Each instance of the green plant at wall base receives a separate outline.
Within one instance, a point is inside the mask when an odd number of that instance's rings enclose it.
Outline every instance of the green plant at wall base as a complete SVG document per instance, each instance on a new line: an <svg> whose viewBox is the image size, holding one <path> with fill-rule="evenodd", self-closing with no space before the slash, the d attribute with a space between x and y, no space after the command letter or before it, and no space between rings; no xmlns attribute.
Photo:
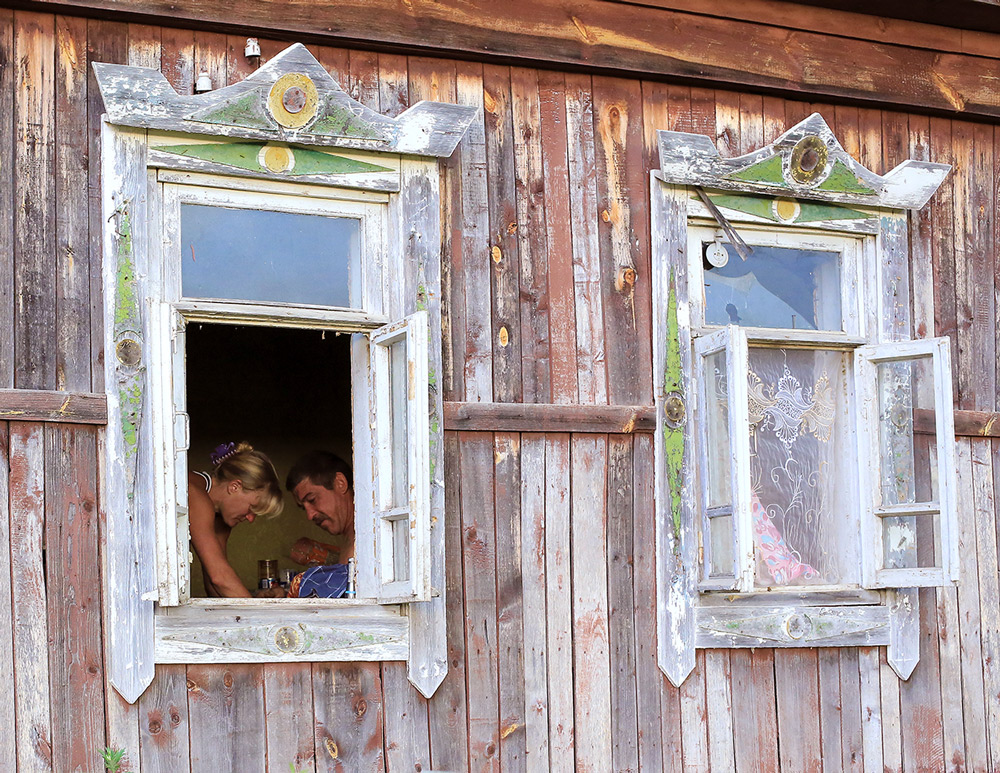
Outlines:
<svg viewBox="0 0 1000 773"><path fill-rule="evenodd" d="M128 762L125 758L125 750L117 747L106 747L101 751L101 755L105 769L111 773L127 773L127 768L130 767Z"/></svg>

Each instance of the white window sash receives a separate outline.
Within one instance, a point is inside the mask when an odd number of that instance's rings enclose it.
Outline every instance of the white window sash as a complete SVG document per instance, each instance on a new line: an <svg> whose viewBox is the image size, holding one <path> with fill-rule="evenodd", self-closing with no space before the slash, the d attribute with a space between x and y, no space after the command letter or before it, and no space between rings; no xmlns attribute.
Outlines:
<svg viewBox="0 0 1000 773"><path fill-rule="evenodd" d="M375 517L375 545L376 599L386 604L400 599L425 600L430 599L430 488L429 455L428 342L428 320L426 311L418 312L373 331L370 337L370 372L372 424L374 429L372 506ZM406 412L405 436L402 440L406 457L406 493L403 502L393 502L393 485L399 472L394 462L402 433L392 433L391 420L394 408L397 416L404 403ZM404 344L406 371L402 381L391 379L390 357L392 344ZM408 554L406 576L398 577L403 551Z"/></svg>
<svg viewBox="0 0 1000 773"><path fill-rule="evenodd" d="M695 340L695 382L698 392L698 440L701 477L699 502L701 515L703 557L700 587L704 590L723 590L750 591L753 585L754 555L752 538L748 390L747 382L748 362L748 347L745 332L736 325L729 326ZM730 446L730 474L731 502L728 512L716 513L715 517L732 516L733 528L732 538L733 558L732 573L727 576L710 576L711 515L708 509L708 467L711 450L708 439L708 397L713 378L705 369L704 358L721 351L726 351L728 429Z"/></svg>
<svg viewBox="0 0 1000 773"><path fill-rule="evenodd" d="M955 443L949 341L946 337L863 346L855 351L860 493L862 520L862 574L865 587L873 588L941 586L956 580L958 566L956 508ZM879 409L876 365L888 362L903 362L920 357L930 357L932 363L936 442L937 501L884 506L881 501L880 471L882 462L879 444ZM886 566L883 518L901 515L928 517L938 516L939 539L941 552L939 567L919 567L907 568Z"/></svg>

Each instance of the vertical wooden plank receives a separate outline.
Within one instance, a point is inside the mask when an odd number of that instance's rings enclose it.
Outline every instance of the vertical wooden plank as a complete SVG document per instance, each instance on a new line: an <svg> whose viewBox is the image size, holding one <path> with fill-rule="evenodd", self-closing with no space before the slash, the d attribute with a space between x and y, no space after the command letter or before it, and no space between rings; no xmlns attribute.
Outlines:
<svg viewBox="0 0 1000 773"><path fill-rule="evenodd" d="M521 512L520 508L521 470L520 434L497 432L494 438L494 507L496 522L496 586L500 737L500 769L519 770L525 767L526 742L525 737L525 699L523 597L521 558Z"/></svg>
<svg viewBox="0 0 1000 773"><path fill-rule="evenodd" d="M993 487L993 473L992 442L988 439L971 439L971 465L977 565L979 584L980 612L980 633L982 653L988 769L994 770L1000 767L1000 611L997 606L1000 595L1000 578L998 574L997 513Z"/></svg>
<svg viewBox="0 0 1000 773"><path fill-rule="evenodd" d="M489 433L460 433L462 533L465 608L466 681L475 688L468 691L469 770L499 770L499 716L495 532L493 507L494 489L493 436Z"/></svg>
<svg viewBox="0 0 1000 773"><path fill-rule="evenodd" d="M14 386L20 388L53 389L56 385L56 363L57 341L55 321L56 276L55 241L52 225L55 221L55 49L55 25L53 15L18 11L15 15L14 65L17 86L14 109L15 148L15 239L13 255L15 295L17 299L17 312L14 319Z"/></svg>
<svg viewBox="0 0 1000 773"><path fill-rule="evenodd" d="M494 335L491 324L490 291L492 261L489 232L487 157L484 123L478 117L470 127L460 145L460 167L461 237L453 242L453 288L461 287L461 296L453 295L452 303L463 302L464 330L453 328L454 364L464 370L464 399L470 402L491 401L493 388L492 341ZM482 66L475 64L461 64L456 66L456 94L458 103L475 107L482 116L484 109Z"/></svg>
<svg viewBox="0 0 1000 773"><path fill-rule="evenodd" d="M727 650L712 649L705 651L706 695L707 725L709 742L710 766L713 771L735 770L735 758L733 716L731 689L730 654Z"/></svg>
<svg viewBox="0 0 1000 773"><path fill-rule="evenodd" d="M778 747L779 743L774 689L775 683L773 649L735 649L731 653L733 723L736 769L741 772L764 773L778 769Z"/></svg>
<svg viewBox="0 0 1000 773"><path fill-rule="evenodd" d="M349 65L350 77L349 92L351 96L362 104L378 112L380 108L378 53L368 51L350 50L349 55Z"/></svg>
<svg viewBox="0 0 1000 773"><path fill-rule="evenodd" d="M9 426L7 422L0 422L0 577L11 577L12 548L11 537L10 463L9 448ZM14 674L13 595L12 584L8 582L0 593L0 668L4 674ZM0 681L0 720L5 728L16 729L15 680L8 678ZM17 770L17 733L8 731L0 734L0 768L7 770Z"/></svg>
<svg viewBox="0 0 1000 773"><path fill-rule="evenodd" d="M204 71L208 74L211 80L212 90L223 88L227 85L227 54L228 50L226 38L224 34L199 30L195 32L194 45L194 73L196 81Z"/></svg>
<svg viewBox="0 0 1000 773"><path fill-rule="evenodd" d="M6 63L0 70L0 254L11 256L14 251L14 213L15 181L14 156L15 140L14 125L15 87L14 11L0 8L0 60ZM0 383L5 388L12 388L14 384L14 345L15 275L13 261L9 259L0 263Z"/></svg>
<svg viewBox="0 0 1000 773"><path fill-rule="evenodd" d="M710 761L707 730L708 725L705 671L705 650L698 650L695 655L695 665L679 688L680 698L680 729L682 741L684 771L706 771L710 769Z"/></svg>
<svg viewBox="0 0 1000 773"><path fill-rule="evenodd" d="M350 52L346 49L324 46L319 49L318 60L337 82L343 90L348 91L350 87Z"/></svg>
<svg viewBox="0 0 1000 773"><path fill-rule="evenodd" d="M201 665L188 667L188 705L190 724L191 773L220 773L225 770L234 773L263 773L266 767L266 734L264 716L263 672L262 665Z"/></svg>
<svg viewBox="0 0 1000 773"><path fill-rule="evenodd" d="M877 647L859 648L859 666L861 690L862 734L864 769L867 773L883 770L882 735L882 718L879 676L879 653Z"/></svg>
<svg viewBox="0 0 1000 773"><path fill-rule="evenodd" d="M341 663L336 664L314 664L312 670L312 698L315 721L315 770L333 773L350 770L367 773L386 770L383 748L383 697L379 663ZM305 748L301 743L294 749L288 749L283 756L274 757L269 754L269 770L285 770L292 757L287 754L292 750L296 758L304 756ZM309 680L300 672L298 690L307 688ZM394 687L405 694L414 689L405 683ZM300 716L306 712L299 708ZM271 730L269 723L269 747Z"/></svg>
<svg viewBox="0 0 1000 773"><path fill-rule="evenodd" d="M844 710L841 699L840 668L840 654L836 648L818 648L817 653L819 685L819 714L821 737L821 752L824 765L824 773L836 773L845 769L842 751L844 740L842 733L842 717Z"/></svg>
<svg viewBox="0 0 1000 773"><path fill-rule="evenodd" d="M934 589L920 589L920 658L918 666L908 680L900 683L900 702L904 768L911 769L924 765L944 770L945 762L942 733L942 721L939 670L937 608Z"/></svg>
<svg viewBox="0 0 1000 773"><path fill-rule="evenodd" d="M195 36L193 31L167 27L163 27L161 31L161 71L178 94L192 94L195 80L197 76L195 54Z"/></svg>
<svg viewBox="0 0 1000 773"><path fill-rule="evenodd" d="M141 697L138 706L140 717L140 759L143 773L170 773L190 770L188 693L186 667L179 665L159 665L156 670L156 675L151 685Z"/></svg>
<svg viewBox="0 0 1000 773"><path fill-rule="evenodd" d="M314 690L312 667L308 664L266 664L263 668L267 759L269 770L283 770L286 762L299 773L313 773L316 769L316 744L315 737L322 721L315 708L313 694ZM359 703L354 715L367 713L372 707L366 703L363 707ZM310 716L314 717L313 727L302 719ZM381 707L381 694L377 699L377 705ZM381 736L377 744L381 752Z"/></svg>
<svg viewBox="0 0 1000 773"><path fill-rule="evenodd" d="M933 211L942 205L935 194L931 205L910 213L910 261L911 313L915 338L926 338L935 336L934 327L933 236ZM930 121L927 117L910 116L908 157L915 160L930 161Z"/></svg>
<svg viewBox="0 0 1000 773"><path fill-rule="evenodd" d="M262 49L262 55L256 62L252 62L245 54L247 37L240 35L227 35L226 40L226 84L231 85L243 81L260 66L260 60L264 58Z"/></svg>
<svg viewBox="0 0 1000 773"><path fill-rule="evenodd" d="M888 663L886 649L880 649L879 654L880 661L879 666L882 719L882 736L883 768L887 771L903 771L899 689L900 681L896 673Z"/></svg>
<svg viewBox="0 0 1000 773"><path fill-rule="evenodd" d="M92 363L104 363L104 313L102 261L103 232L104 224L102 208L102 151L101 146L102 116L105 110L92 67L92 62L128 63L128 27L124 24L93 20L87 20L87 118L89 153L88 193L90 292L90 304ZM92 390L99 393L105 391L104 368L92 366Z"/></svg>
<svg viewBox="0 0 1000 773"><path fill-rule="evenodd" d="M97 770L99 751L104 747L103 676L99 563L94 558L98 551L96 430L92 427L50 424L45 427L45 519L44 544L48 557L45 588L48 602L49 702L52 719L53 769L58 770Z"/></svg>
<svg viewBox="0 0 1000 773"><path fill-rule="evenodd" d="M608 515L607 538L607 586L611 689L610 712L613 769L624 771L639 769L639 733L636 682L636 617L633 599L634 523L632 483L633 479L633 442L630 436L615 436L608 439L606 507Z"/></svg>
<svg viewBox="0 0 1000 773"><path fill-rule="evenodd" d="M993 127L977 123L973 129L974 151L970 198L968 203L974 241L969 245L971 264L971 294L968 298L972 319L971 342L972 350L971 375L974 393L973 407L977 411L996 411L998 396L997 365L997 326L999 321L995 293L996 276L994 234L995 204Z"/></svg>
<svg viewBox="0 0 1000 773"><path fill-rule="evenodd" d="M587 404L607 404L607 376L605 364L599 233L598 228L592 87L590 75L567 75L565 92L568 171L573 254L578 395L579 402Z"/></svg>
<svg viewBox="0 0 1000 773"><path fill-rule="evenodd" d="M130 66L145 67L159 70L161 60L160 27L155 26L130 23L128 27L128 44L127 61Z"/></svg>
<svg viewBox="0 0 1000 773"><path fill-rule="evenodd" d="M550 769L554 773L567 773L575 770L575 755L574 682L565 676L574 673L571 565L570 436L562 434L548 434L546 438L545 477L545 500L546 512L545 549L548 668Z"/></svg>
<svg viewBox="0 0 1000 773"><path fill-rule="evenodd" d="M396 117L410 106L408 87L408 71L406 56L381 53L378 60L379 111L384 115L391 117Z"/></svg>
<svg viewBox="0 0 1000 773"><path fill-rule="evenodd" d="M840 670L839 691L842 710L841 736L842 752L842 770L860 773L863 769L863 751L859 657L857 648L843 648L839 650Z"/></svg>
<svg viewBox="0 0 1000 773"><path fill-rule="evenodd" d="M87 391L91 390L91 349L89 235L87 213L88 142L87 137L87 24L86 19L58 16L56 20L55 97L57 115L55 137L55 241L57 274L56 278L55 321L57 338L55 387L60 390Z"/></svg>
<svg viewBox="0 0 1000 773"><path fill-rule="evenodd" d="M955 394L956 408L972 410L976 404L973 342L972 337L973 255L976 245L976 215L971 211L974 195L975 149L973 124L955 120L952 125L952 135L955 157L952 175L954 196L954 284L956 296L957 349L952 351L952 362L958 376L958 388Z"/></svg>
<svg viewBox="0 0 1000 773"><path fill-rule="evenodd" d="M522 438L520 490L521 542L520 550L522 579L525 750L524 770L534 773L546 773L549 769L549 749L546 623L547 616L545 550L546 533L545 468L546 441L543 435L525 433Z"/></svg>
<svg viewBox="0 0 1000 773"><path fill-rule="evenodd" d="M406 663L387 662L382 664L382 681L384 716L385 769L388 773L417 771L430 767L430 748L428 724L427 701L408 681ZM317 748L317 758L321 754Z"/></svg>
<svg viewBox="0 0 1000 773"><path fill-rule="evenodd" d="M643 162L643 133L641 88L639 82L613 78L595 77L593 81L594 102L595 161L599 207L598 231L600 254L600 285L604 315L604 351L606 363L608 401L617 404L645 404L652 395L651 373L648 366L651 361L651 279L645 235L648 231L649 206L647 193L648 175Z"/></svg>
<svg viewBox="0 0 1000 773"><path fill-rule="evenodd" d="M38 589L38 592L12 594L15 709L16 771L52 771L52 728L50 712L50 663L48 650L47 599L41 589L45 589L44 524L44 425L12 422L10 426L10 530L11 577L17 578L19 587Z"/></svg>
<svg viewBox="0 0 1000 773"><path fill-rule="evenodd" d="M545 241L548 260L548 280L549 314L548 327L551 370L551 400L556 403L572 403L577 401L577 377L576 320L573 255L573 234L571 219L566 92L564 77L558 73L543 71L538 74L542 166L545 183Z"/></svg>
<svg viewBox="0 0 1000 773"><path fill-rule="evenodd" d="M782 769L808 771L822 771L819 718L818 665L816 650L787 649L774 651L775 684L777 703L777 725L779 741L779 760Z"/></svg>
<svg viewBox="0 0 1000 773"><path fill-rule="evenodd" d="M608 520L606 485L608 452L606 436L573 436L571 443L572 480L571 485L572 516L571 521L574 665L576 749L576 766L578 771L604 771L612 753L610 692L611 683L608 621L607 568L606 545Z"/></svg>
<svg viewBox="0 0 1000 773"><path fill-rule="evenodd" d="M509 67L486 64L483 69L483 98L485 126L489 231L488 235L491 275L493 399L497 402L520 402L522 398L521 377L521 349L519 295L520 268L514 156L514 138Z"/></svg>
<svg viewBox="0 0 1000 773"><path fill-rule="evenodd" d="M550 368L549 283L548 255L546 249L546 193L548 183L544 174L538 73L535 69L511 68L511 102L514 154L514 173L519 271L519 297L521 376L521 399L525 402L552 402L552 389Z"/></svg>
<svg viewBox="0 0 1000 773"><path fill-rule="evenodd" d="M462 770L468 765L468 750L466 701L463 566L459 443L456 433L445 433L445 462L446 580L448 659L448 674L428 704L428 712L432 767L443 770Z"/></svg>
<svg viewBox="0 0 1000 773"><path fill-rule="evenodd" d="M988 755L982 644L980 637L981 621L980 593L976 551L975 499L970 439L958 438L956 442L956 468L958 484L958 514L960 563L958 584L959 632L961 655L961 680L966 758L967 770L988 770Z"/></svg>

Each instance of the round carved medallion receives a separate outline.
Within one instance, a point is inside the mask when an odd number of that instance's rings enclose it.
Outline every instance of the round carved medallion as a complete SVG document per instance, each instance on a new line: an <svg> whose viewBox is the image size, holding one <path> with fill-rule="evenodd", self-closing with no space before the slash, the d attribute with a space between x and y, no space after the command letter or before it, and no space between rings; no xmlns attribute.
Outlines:
<svg viewBox="0 0 1000 773"><path fill-rule="evenodd" d="M287 73L276 80L270 90L267 102L268 110L277 123L284 127L295 129L305 126L316 116L318 105L318 93L316 87L309 77L300 73Z"/></svg>
<svg viewBox="0 0 1000 773"><path fill-rule="evenodd" d="M794 146L789 163L789 174L795 182L806 185L818 183L824 175L826 171L828 156L828 148L821 138L814 135L805 136Z"/></svg>

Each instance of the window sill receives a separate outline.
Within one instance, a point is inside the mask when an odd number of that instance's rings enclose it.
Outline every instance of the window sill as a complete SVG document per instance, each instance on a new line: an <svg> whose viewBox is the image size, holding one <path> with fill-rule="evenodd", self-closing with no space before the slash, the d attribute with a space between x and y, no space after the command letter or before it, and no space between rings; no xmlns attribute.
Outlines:
<svg viewBox="0 0 1000 773"><path fill-rule="evenodd" d="M155 617L155 662L180 664L199 663L249 663L407 660L409 645L408 620L399 607L376 605L364 601L319 599L197 599L183 606L157 609Z"/></svg>

